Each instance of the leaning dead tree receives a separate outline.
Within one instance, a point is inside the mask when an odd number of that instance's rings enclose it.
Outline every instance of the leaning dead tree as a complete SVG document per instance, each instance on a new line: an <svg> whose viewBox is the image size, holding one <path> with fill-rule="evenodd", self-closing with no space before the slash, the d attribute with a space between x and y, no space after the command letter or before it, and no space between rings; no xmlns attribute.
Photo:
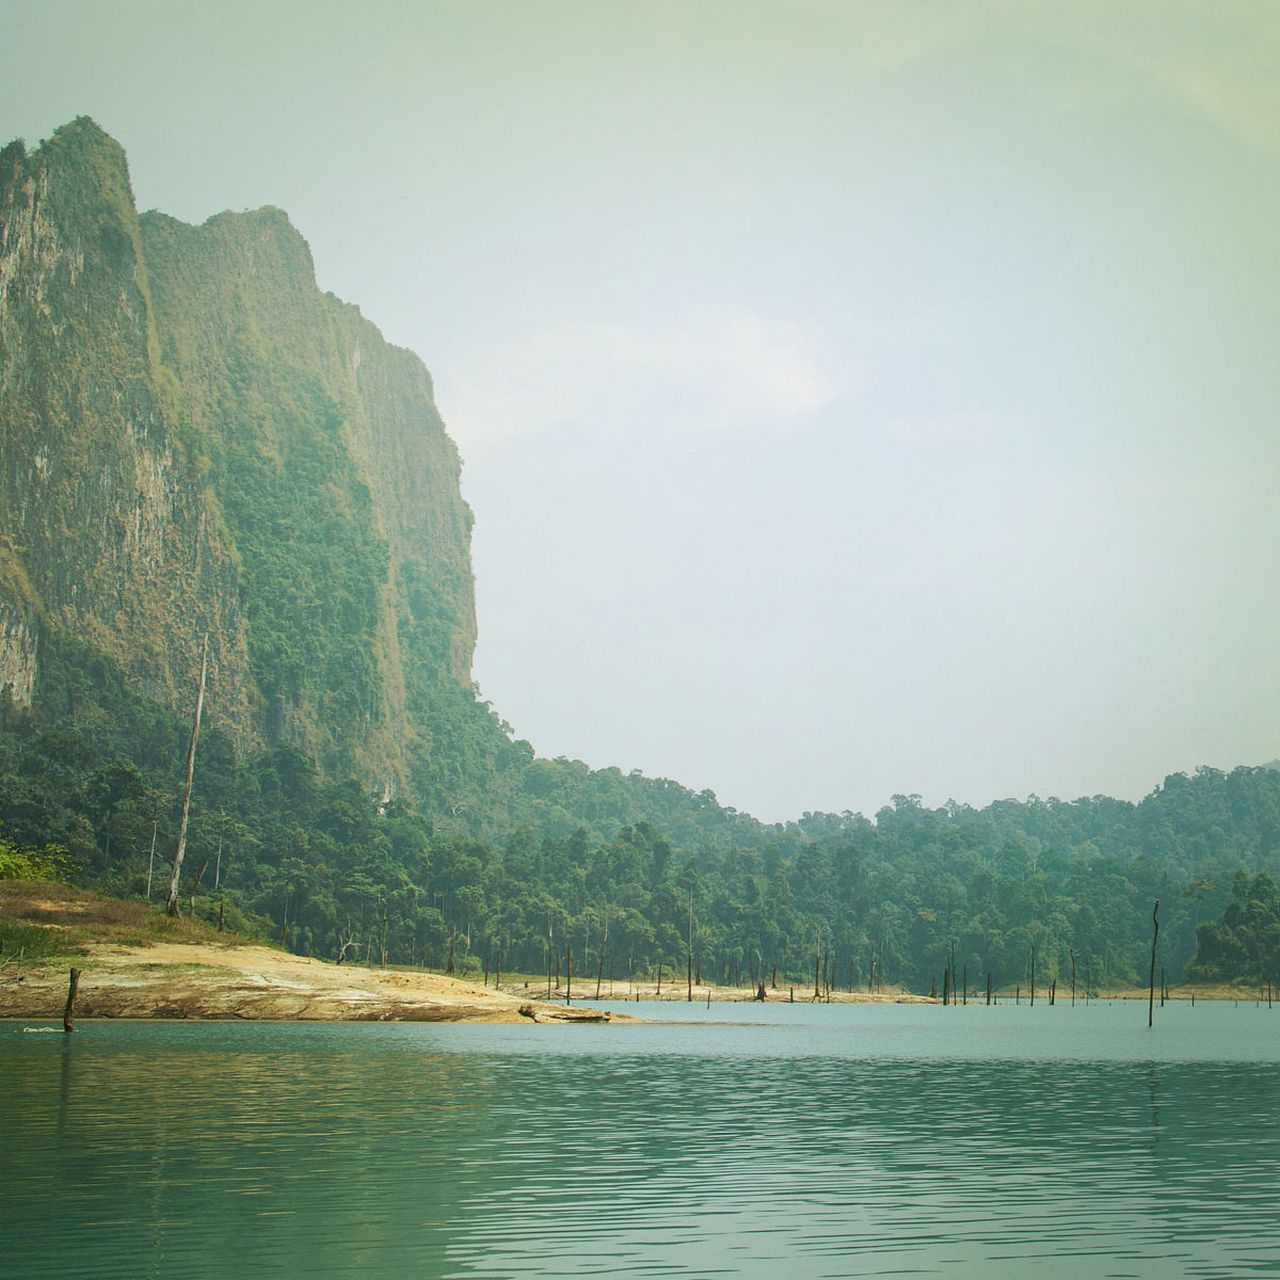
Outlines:
<svg viewBox="0 0 1280 1280"><path fill-rule="evenodd" d="M187 756L185 781L181 805L179 825L166 908L167 914L174 916L179 914L178 890L182 863L185 850L197 741L201 720L207 675L208 637L207 632L204 637L198 691L191 737Z"/></svg>

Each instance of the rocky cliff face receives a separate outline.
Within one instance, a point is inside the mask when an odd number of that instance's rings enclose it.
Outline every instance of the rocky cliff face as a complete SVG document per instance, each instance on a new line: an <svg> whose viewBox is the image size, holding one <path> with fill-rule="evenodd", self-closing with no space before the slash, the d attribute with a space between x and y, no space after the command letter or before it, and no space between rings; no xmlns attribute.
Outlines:
<svg viewBox="0 0 1280 1280"><path fill-rule="evenodd" d="M199 228L134 209L123 150L91 122L81 118L30 154L17 142L0 153L0 684L20 706L40 697L41 636L61 628L120 666L139 693L172 706L189 706L202 634L209 632L212 656L209 712L246 745L292 742L332 769L351 769L390 791L404 786L411 756L429 748L429 707L438 690L468 691L475 624L469 553L470 514L459 493L459 459L434 406L429 375L414 354L388 345L357 309L318 291L306 242L278 210L218 215Z"/></svg>

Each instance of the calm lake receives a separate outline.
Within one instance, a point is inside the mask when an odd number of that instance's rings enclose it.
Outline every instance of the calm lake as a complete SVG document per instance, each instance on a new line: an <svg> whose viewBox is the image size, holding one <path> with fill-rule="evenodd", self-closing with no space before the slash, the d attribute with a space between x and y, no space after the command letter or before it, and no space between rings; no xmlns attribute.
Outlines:
<svg viewBox="0 0 1280 1280"><path fill-rule="evenodd" d="M856 1276L1139 1277L1280 1275L1280 1011L1247 1003L1166 1007L1148 1032L1145 1005L1054 1007L631 1005L626 1010L669 1021L639 1026L500 1026L81 1023L73 1036L23 1032L35 1023L0 1023L0 1276L25 1277L490 1277L545 1276L852 1277Z"/></svg>

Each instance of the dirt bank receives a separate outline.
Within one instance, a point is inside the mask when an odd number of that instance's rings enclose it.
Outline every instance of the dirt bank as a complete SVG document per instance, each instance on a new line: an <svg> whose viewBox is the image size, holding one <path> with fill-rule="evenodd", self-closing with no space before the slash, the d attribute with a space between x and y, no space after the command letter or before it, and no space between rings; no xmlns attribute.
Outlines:
<svg viewBox="0 0 1280 1280"><path fill-rule="evenodd" d="M71 964L81 969L76 1017L308 1020L498 1022L599 1020L593 1010L565 1009L438 974L337 964L298 956L241 939L230 939L199 923L167 919L144 904L123 902L66 886L13 881L0 883L0 921L10 924L10 940L0 961L0 1018L60 1018Z"/></svg>

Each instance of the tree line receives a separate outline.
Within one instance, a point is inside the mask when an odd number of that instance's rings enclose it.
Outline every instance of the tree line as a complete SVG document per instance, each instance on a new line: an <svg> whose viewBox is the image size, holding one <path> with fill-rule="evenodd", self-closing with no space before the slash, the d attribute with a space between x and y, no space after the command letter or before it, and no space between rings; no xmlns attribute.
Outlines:
<svg viewBox="0 0 1280 1280"><path fill-rule="evenodd" d="M542 974L572 948L579 973L625 975L694 970L708 982L940 989L944 980L1026 985L1033 948L1040 981L1065 980L1074 958L1080 983L1099 989L1136 984L1143 972L1151 899L1162 899L1162 961L1169 974L1249 980L1274 972L1280 926L1280 774L1270 767L1174 774L1137 804L1101 797L925 806L917 796L898 795L876 814L808 814L787 824L762 824L674 783L529 756L522 773L492 786L493 805L426 808L375 795L353 777L330 777L294 745L242 753L214 723L201 738L182 900L198 875L197 909L271 936L296 951L332 958ZM110 663L86 654L75 640L51 636L44 643L41 699L35 710L0 710L0 834L19 847L60 849L78 881L116 894L157 897L173 853L179 779L189 726L171 712L137 696ZM484 794L483 776L467 792Z"/></svg>

